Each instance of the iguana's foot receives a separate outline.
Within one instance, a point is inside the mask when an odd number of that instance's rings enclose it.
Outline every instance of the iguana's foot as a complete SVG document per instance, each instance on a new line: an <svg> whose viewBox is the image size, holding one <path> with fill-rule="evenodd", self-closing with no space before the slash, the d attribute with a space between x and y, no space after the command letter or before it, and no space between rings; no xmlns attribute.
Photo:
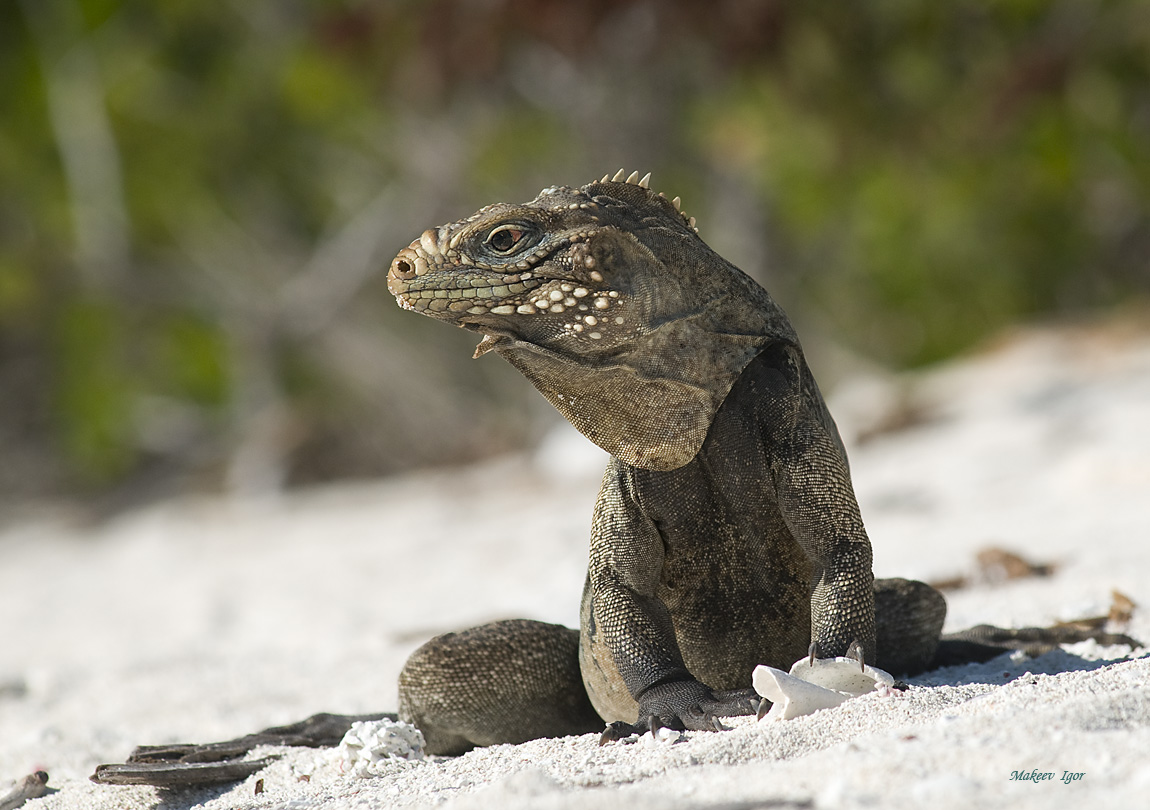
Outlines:
<svg viewBox="0 0 1150 810"><path fill-rule="evenodd" d="M609 724L600 739L600 745L649 731L653 734L663 727L675 730L728 731L719 718L755 714L760 701L753 689L713 690L697 681L685 680L659 684L648 689L639 699L639 718L635 724L618 721Z"/></svg>

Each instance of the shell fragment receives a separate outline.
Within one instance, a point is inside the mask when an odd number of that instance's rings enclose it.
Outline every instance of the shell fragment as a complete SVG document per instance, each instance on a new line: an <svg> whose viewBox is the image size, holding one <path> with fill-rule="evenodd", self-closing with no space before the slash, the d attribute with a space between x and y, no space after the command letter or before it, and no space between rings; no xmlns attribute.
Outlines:
<svg viewBox="0 0 1150 810"><path fill-rule="evenodd" d="M834 707L853 697L894 685L894 679L888 672L869 666L861 667L858 661L850 658L816 659L813 664L805 656L793 665L789 673L767 666L756 666L752 678L755 690L773 703L766 717L773 720L784 720L812 713L821 709Z"/></svg>

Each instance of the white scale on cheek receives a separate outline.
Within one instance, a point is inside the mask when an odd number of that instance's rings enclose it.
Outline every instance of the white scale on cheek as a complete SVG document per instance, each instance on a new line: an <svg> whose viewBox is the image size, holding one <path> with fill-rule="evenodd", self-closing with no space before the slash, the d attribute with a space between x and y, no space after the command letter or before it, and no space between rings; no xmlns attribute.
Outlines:
<svg viewBox="0 0 1150 810"><path fill-rule="evenodd" d="M502 315L516 313L522 315L530 315L543 313L562 314L569 308L576 309L580 312L587 312L589 308L588 304L578 300L593 295L588 288L574 286L568 283L561 283L558 289L552 289L545 294L519 305L503 304L488 310L492 313ZM585 331L584 325L594 327L608 322L604 316L585 315L580 321L563 324L563 329L569 333L584 333L589 339L598 340L603 338L602 331ZM594 309L601 312L610 308L612 298L619 299L620 293L616 290L596 292L592 302ZM589 275L594 280L600 283L603 279L602 274L593 270ZM610 319L617 325L622 325L626 322L620 315ZM519 279L525 280L531 277L531 273L521 273ZM586 266L591 267L595 263L591 259Z"/></svg>
<svg viewBox="0 0 1150 810"><path fill-rule="evenodd" d="M602 331L584 331L584 324L589 327L594 327L608 322L604 315L587 315L582 317L582 322L576 322L564 324L564 329L569 332L582 333L592 340L600 340L603 336ZM613 290L598 294L593 301L593 305L596 310L602 311L610 308L612 298L617 299L621 296L618 291ZM572 291L574 296L581 298L587 295L588 291L583 288L578 288ZM625 319L621 316L616 316L610 319L616 325L624 325ZM570 296L563 300L563 305L569 307L576 303ZM575 309L584 312L588 311L588 306L580 301ZM551 307L550 311L554 312L559 307ZM554 293L550 297L555 298Z"/></svg>

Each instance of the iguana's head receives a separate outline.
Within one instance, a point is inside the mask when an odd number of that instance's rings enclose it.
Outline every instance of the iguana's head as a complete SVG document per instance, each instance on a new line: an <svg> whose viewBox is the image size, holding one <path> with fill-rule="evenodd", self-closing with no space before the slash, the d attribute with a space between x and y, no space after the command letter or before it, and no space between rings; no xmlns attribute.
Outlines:
<svg viewBox="0 0 1150 810"><path fill-rule="evenodd" d="M771 339L794 340L788 322L763 289L703 244L692 220L679 213L679 202L650 192L647 177L620 174L580 188L551 187L527 204L493 204L458 222L426 231L392 261L387 284L402 307L484 334L475 356L494 350L510 361L583 433L622 461L650 469L673 469L690 461L701 446L714 414L745 364Z"/></svg>

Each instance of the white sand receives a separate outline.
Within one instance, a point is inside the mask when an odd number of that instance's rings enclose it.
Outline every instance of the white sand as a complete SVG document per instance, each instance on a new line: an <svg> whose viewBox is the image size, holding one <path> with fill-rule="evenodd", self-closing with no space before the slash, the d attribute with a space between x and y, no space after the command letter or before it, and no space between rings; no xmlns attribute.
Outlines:
<svg viewBox="0 0 1150 810"><path fill-rule="evenodd" d="M47 518L7 528L0 536L0 785L43 767L59 793L27 803L26 808L378 808L398 806L589 808L625 802L632 808L871 807L1134 807L1150 793L1150 660L1088 643L1034 660L1009 660L933 674L897 697L868 696L811 716L777 724L734 719L729 733L690 733L683 742L598 746L595 735L491 748L451 760L396 764L391 775L365 780L342 775L320 752L292 749L264 772L229 789L170 794L150 788L96 786L86 779L98 763L122 761L136 743L217 740L326 711L353 713L395 709L395 677L407 653L434 633L516 615L575 625L585 564L587 528L602 458L561 438L543 460L511 459L462 472L324 489L261 503L187 502L152 508L93 527ZM877 575L944 576L970 569L975 550L993 544L1061 565L1056 575L952 593L950 629L977 623L1034 624L1105 612L1112 587L1150 607L1150 336L1113 329L1025 333L991 352L921 378L845 386L831 403L848 435L876 419L900 390L930 420L851 449L855 482L872 539ZM1128 632L1150 640L1150 611L1142 610ZM1011 781L1011 773L1034 770L1055 774L1050 782ZM1066 771L1084 775L1068 785L1060 779Z"/></svg>

